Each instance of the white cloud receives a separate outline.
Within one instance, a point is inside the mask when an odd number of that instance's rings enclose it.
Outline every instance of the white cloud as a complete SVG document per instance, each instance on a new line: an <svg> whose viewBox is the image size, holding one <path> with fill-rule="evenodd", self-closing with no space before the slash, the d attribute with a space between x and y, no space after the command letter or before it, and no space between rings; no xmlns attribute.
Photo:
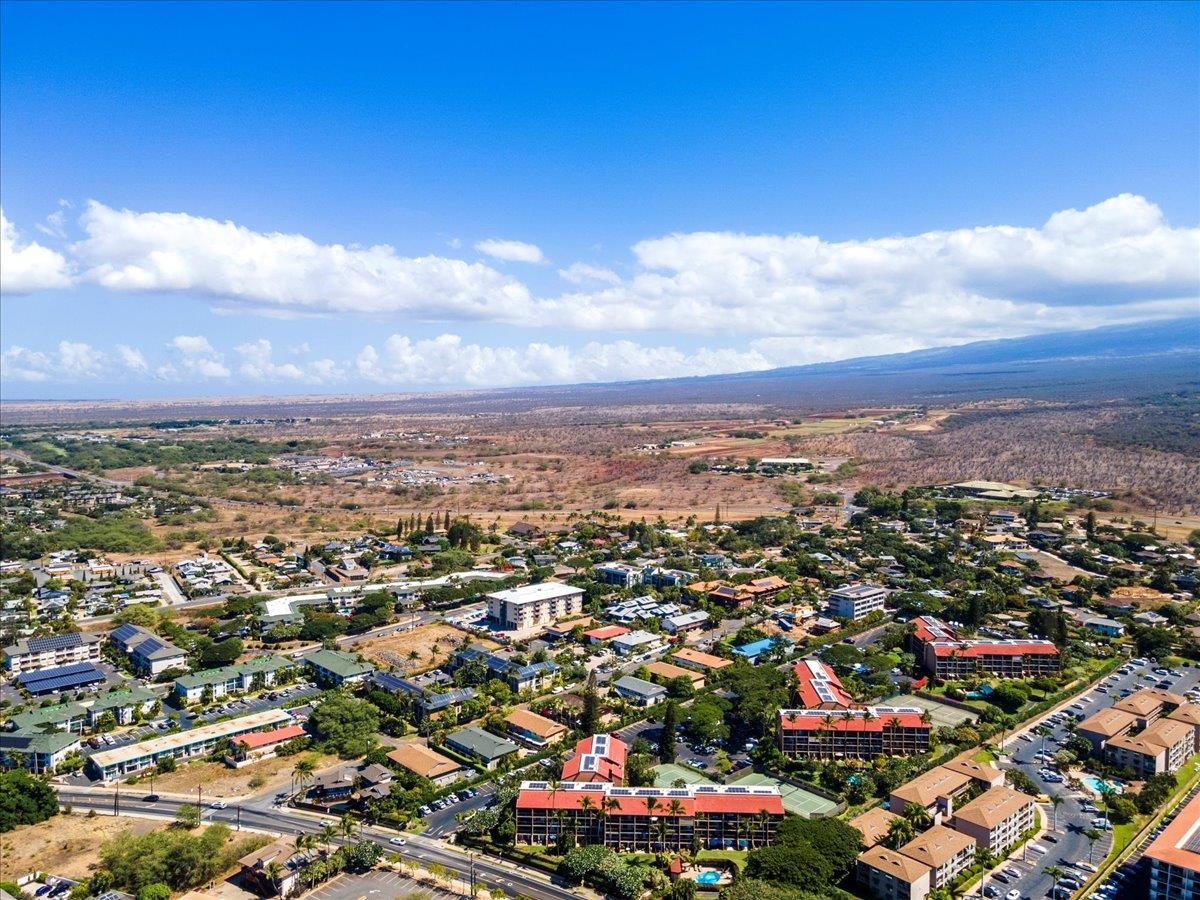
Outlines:
<svg viewBox="0 0 1200 900"><path fill-rule="evenodd" d="M531 296L523 284L484 265L432 256L405 259L386 246L319 245L303 235L255 232L232 223L177 213L142 213L113 209L92 201L80 220L88 237L73 248L86 270L85 277L110 289L129 292L187 292L245 304L264 311L386 314L403 313L431 318L483 319L510 318L529 306Z"/></svg>
<svg viewBox="0 0 1200 900"><path fill-rule="evenodd" d="M67 260L62 254L34 242L22 242L14 225L5 216L0 208L0 293L20 294L43 290L69 287L72 281Z"/></svg>
<svg viewBox="0 0 1200 900"><path fill-rule="evenodd" d="M161 366L155 371L159 377L167 380L227 378L231 375L231 370L225 365L222 354L215 350L205 336L178 335L167 344L168 348L174 351L172 361Z"/></svg>
<svg viewBox="0 0 1200 900"><path fill-rule="evenodd" d="M592 282L611 284L620 284L621 278L617 273L610 269L591 265L586 263L577 262L564 269L558 269L558 275L564 280L577 285Z"/></svg>
<svg viewBox="0 0 1200 900"><path fill-rule="evenodd" d="M369 344L356 356L355 367L358 377L380 384L398 386L465 386L478 388L538 384L565 384L646 379L770 368L771 362L760 352L704 348L688 353L673 347L645 347L630 341L591 342L578 349L535 342L522 347L493 347L464 343L458 335L444 334L432 339L413 341L404 335L391 335L379 350Z"/></svg>
<svg viewBox="0 0 1200 900"><path fill-rule="evenodd" d="M541 264L547 261L541 249L533 244L512 240L488 239L478 242L474 246L477 251L493 258L504 261L537 264Z"/></svg>
<svg viewBox="0 0 1200 900"><path fill-rule="evenodd" d="M272 359L272 343L265 339L240 344L236 349L242 361L238 371L242 376L255 380L298 380L305 377L303 370L298 366L292 363L277 364Z"/></svg>
<svg viewBox="0 0 1200 900"><path fill-rule="evenodd" d="M144 373L149 371L149 367L143 352L125 345L118 345L117 350L118 358L125 367L133 372Z"/></svg>
<svg viewBox="0 0 1200 900"><path fill-rule="evenodd" d="M12 346L0 355L0 376L19 381L50 381L77 382L97 378L105 372L106 362L104 355L89 344L64 340L59 342L54 352L33 351L21 346Z"/></svg>

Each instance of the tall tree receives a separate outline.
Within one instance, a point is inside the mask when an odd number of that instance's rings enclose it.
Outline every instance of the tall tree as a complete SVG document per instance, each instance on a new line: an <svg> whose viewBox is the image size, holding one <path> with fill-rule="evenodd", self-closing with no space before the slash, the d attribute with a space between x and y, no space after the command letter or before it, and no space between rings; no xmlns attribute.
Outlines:
<svg viewBox="0 0 1200 900"><path fill-rule="evenodd" d="M444 515L443 524L444 530L449 530L451 523L451 517L450 512L447 508Z"/></svg>
<svg viewBox="0 0 1200 900"><path fill-rule="evenodd" d="M600 728L600 700L596 685L596 677L594 669L589 675L583 697L584 703L581 726L585 733L590 735L598 733Z"/></svg>
<svg viewBox="0 0 1200 900"><path fill-rule="evenodd" d="M658 755L661 763L673 763L675 759L678 718L678 709L675 701L669 701L665 706L661 731L658 743Z"/></svg>

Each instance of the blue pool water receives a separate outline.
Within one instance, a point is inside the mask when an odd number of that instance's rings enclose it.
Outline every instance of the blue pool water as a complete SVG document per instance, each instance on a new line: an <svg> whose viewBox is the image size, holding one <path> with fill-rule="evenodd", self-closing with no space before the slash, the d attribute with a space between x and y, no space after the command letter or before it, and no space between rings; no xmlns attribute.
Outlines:
<svg viewBox="0 0 1200 900"><path fill-rule="evenodd" d="M1122 793L1122 787L1119 783L1106 781L1095 776L1087 776L1082 779L1083 783L1092 790L1101 793Z"/></svg>
<svg viewBox="0 0 1200 900"><path fill-rule="evenodd" d="M705 871L696 876L695 881L700 884L709 885L716 884L720 879L720 874L715 871Z"/></svg>

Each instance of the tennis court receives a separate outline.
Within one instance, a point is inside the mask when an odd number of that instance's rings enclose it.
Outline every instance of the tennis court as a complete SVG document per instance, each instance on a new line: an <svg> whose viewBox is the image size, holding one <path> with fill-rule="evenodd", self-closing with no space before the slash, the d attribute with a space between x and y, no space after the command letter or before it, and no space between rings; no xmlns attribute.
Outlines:
<svg viewBox="0 0 1200 900"><path fill-rule="evenodd" d="M837 812L838 807L836 803L821 796L794 785L782 782L768 775L755 772L733 783L742 786L765 786L778 788L782 796L784 808L788 811L805 817L824 816Z"/></svg>
<svg viewBox="0 0 1200 900"><path fill-rule="evenodd" d="M655 776L654 787L665 788L673 787L677 780L681 780L690 785L694 784L701 785L713 784L714 782L698 772L689 768L673 764L660 764L654 767Z"/></svg>
<svg viewBox="0 0 1200 900"><path fill-rule="evenodd" d="M887 699L886 706L915 706L929 711L935 727L953 727L976 720L977 715L950 705L911 694L906 694Z"/></svg>

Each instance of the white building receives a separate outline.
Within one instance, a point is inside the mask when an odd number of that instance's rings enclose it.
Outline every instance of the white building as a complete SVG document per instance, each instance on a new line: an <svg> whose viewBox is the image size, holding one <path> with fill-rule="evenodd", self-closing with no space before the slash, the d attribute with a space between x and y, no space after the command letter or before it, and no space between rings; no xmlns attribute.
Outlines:
<svg viewBox="0 0 1200 900"><path fill-rule="evenodd" d="M74 663L98 660L101 654L102 635L72 632L63 634L22 640L3 649L6 669L14 675L67 665Z"/></svg>
<svg viewBox="0 0 1200 900"><path fill-rule="evenodd" d="M584 591L580 588L553 582L544 582L487 594L489 615L503 630L523 632L552 624L558 619L582 614Z"/></svg>
<svg viewBox="0 0 1200 900"><path fill-rule="evenodd" d="M844 585L831 592L829 596L829 607L833 617L854 620L858 620L877 610L882 611L888 594L887 589L879 585L864 583L861 584Z"/></svg>

